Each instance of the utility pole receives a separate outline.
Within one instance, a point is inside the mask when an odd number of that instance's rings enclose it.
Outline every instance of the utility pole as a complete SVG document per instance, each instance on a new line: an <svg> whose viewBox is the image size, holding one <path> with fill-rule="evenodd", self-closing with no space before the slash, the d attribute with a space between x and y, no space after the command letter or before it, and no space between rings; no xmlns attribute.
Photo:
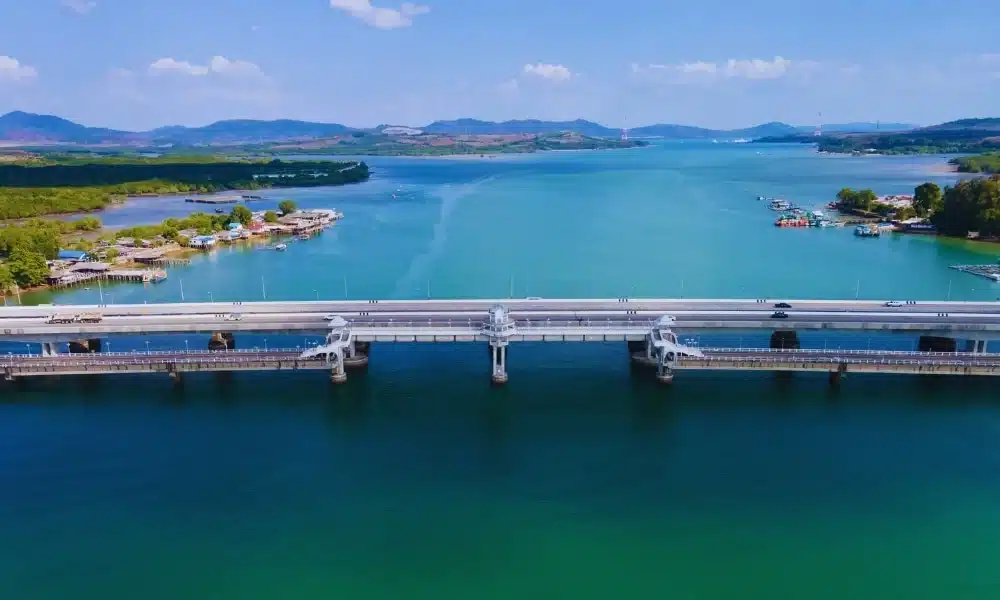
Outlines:
<svg viewBox="0 0 1000 600"><path fill-rule="evenodd" d="M266 292L264 276L261 276L261 280L262 294L263 299L266 300Z"/></svg>
<svg viewBox="0 0 1000 600"><path fill-rule="evenodd" d="M180 286L180 293L182 302L186 301L185 300L184 290L183 285L183 280L179 278Z"/></svg>

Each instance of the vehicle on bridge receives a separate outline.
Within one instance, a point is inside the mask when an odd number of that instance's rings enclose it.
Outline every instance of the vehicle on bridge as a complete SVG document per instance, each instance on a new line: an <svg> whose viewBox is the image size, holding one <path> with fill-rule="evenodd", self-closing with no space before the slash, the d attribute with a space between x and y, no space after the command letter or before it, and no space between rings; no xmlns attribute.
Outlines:
<svg viewBox="0 0 1000 600"><path fill-rule="evenodd" d="M902 307L904 303L897 301L887 301L885 304L886 307Z"/></svg>
<svg viewBox="0 0 1000 600"><path fill-rule="evenodd" d="M782 319L788 318L788 314L782 311L775 311L771 316L771 318Z"/></svg>
<svg viewBox="0 0 1000 600"><path fill-rule="evenodd" d="M85 323L100 323L103 319L103 314L90 312L91 313L67 314L53 314L45 321L49 324L62 324Z"/></svg>
<svg viewBox="0 0 1000 600"><path fill-rule="evenodd" d="M774 303L774 308L779 309L789 309L793 307L788 303L786 302L779 302L775 304Z"/></svg>

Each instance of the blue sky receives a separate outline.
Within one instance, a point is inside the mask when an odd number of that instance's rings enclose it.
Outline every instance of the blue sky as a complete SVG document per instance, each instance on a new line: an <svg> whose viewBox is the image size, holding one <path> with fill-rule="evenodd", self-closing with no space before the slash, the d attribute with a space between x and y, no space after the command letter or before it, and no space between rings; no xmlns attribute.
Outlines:
<svg viewBox="0 0 1000 600"><path fill-rule="evenodd" d="M57 114L91 125L138 129L174 124L198 125L225 118L297 118L369 126L381 123L420 125L438 119L465 117L569 119L583 117L615 126L665 122L736 128L774 119L800 124L846 121L900 121L926 124L968 116L1000 116L1000 16L980 0L826 0L717 0L713 2L662 0L504 0L425 0L405 4L383 0L0 0L0 112L17 109Z"/></svg>

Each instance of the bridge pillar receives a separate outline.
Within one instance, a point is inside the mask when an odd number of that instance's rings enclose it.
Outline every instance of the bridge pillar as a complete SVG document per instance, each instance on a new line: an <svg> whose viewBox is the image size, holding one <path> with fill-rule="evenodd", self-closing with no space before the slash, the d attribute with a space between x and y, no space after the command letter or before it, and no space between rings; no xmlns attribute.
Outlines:
<svg viewBox="0 0 1000 600"><path fill-rule="evenodd" d="M966 341L966 352L978 354L985 353L987 352L987 340L981 340L971 339Z"/></svg>
<svg viewBox="0 0 1000 600"><path fill-rule="evenodd" d="M43 342L41 345L41 356L56 356L58 353L58 348L59 344L55 342Z"/></svg>
<svg viewBox="0 0 1000 600"><path fill-rule="evenodd" d="M235 343L233 334L228 332L215 332L212 335L208 343L208 349L211 351L218 351L231 350L235 349Z"/></svg>
<svg viewBox="0 0 1000 600"><path fill-rule="evenodd" d="M952 353L957 351L957 347L956 340L948 337L930 336L920 336L918 343L918 351L923 352L941 352Z"/></svg>
<svg viewBox="0 0 1000 600"><path fill-rule="evenodd" d="M83 339L69 342L68 347L70 354L80 354L97 353L101 351L101 339Z"/></svg>
<svg viewBox="0 0 1000 600"><path fill-rule="evenodd" d="M345 348L344 365L348 369L359 369L367 366L369 361L370 342L357 342L352 339Z"/></svg>
<svg viewBox="0 0 1000 600"><path fill-rule="evenodd" d="M775 349L800 349L800 342L797 335L797 332L793 330L779 330L773 332L770 339L770 348Z"/></svg>
<svg viewBox="0 0 1000 600"><path fill-rule="evenodd" d="M674 375L674 370L677 360L676 353L668 351L666 348L661 347L656 349L657 357L656 364L657 366L656 379L662 383L667 384L672 383Z"/></svg>
<svg viewBox="0 0 1000 600"><path fill-rule="evenodd" d="M491 349L491 379L494 384L499 385L505 384L508 380L508 375L506 370L507 362L507 350L511 336L516 334L516 326L509 313L509 309L502 305L496 305L490 309L488 319L481 331L489 340L489 345Z"/></svg>
<svg viewBox="0 0 1000 600"><path fill-rule="evenodd" d="M331 374L330 379L332 383L339 384L346 383L347 379L347 376L344 359L344 355L342 349L328 354L328 360L331 367Z"/></svg>
<svg viewBox="0 0 1000 600"><path fill-rule="evenodd" d="M300 355L300 359L315 359L320 357L324 358L331 371L331 382L339 384L347 381L346 369L348 355L359 361L356 366L362 366L367 363L367 356L360 355L349 323L339 315L329 320L330 332L327 336L324 344L309 348Z"/></svg>

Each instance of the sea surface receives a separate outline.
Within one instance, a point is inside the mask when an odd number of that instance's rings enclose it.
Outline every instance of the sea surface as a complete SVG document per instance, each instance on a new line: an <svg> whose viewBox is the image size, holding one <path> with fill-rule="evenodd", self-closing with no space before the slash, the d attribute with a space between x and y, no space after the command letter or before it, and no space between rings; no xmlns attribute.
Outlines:
<svg viewBox="0 0 1000 600"><path fill-rule="evenodd" d="M622 346L522 345L511 349L509 386L490 388L487 352L475 346L375 346L369 371L333 388L322 373L190 377L182 390L152 376L32 382L0 386L0 598L27 600L108 599L397 599L669 598L673 600L993 599L1000 588L995 550L1000 524L1000 401L994 381L850 376L835 390L822 377L680 373L669 388L631 370ZM860 240L849 229L779 230L758 195L783 197L805 208L821 208L841 187L872 188L879 194L908 193L921 182L954 183L957 175L941 172L940 157L826 157L804 147L673 142L635 150L553 153L479 160L367 158L375 173L368 183L337 188L268 191L260 209L289 197L303 207L337 208L347 217L317 238L291 242L286 252L229 247L172 270L166 283L25 296L24 302L97 303L258 300L483 297L735 297L760 298L997 299L1000 285L950 270L949 265L996 262L998 246L897 234ZM135 200L99 216L110 226L154 222L202 207L166 198ZM193 337L115 340L113 350L206 343ZM913 346L907 338L846 339L811 337L809 344ZM312 340L246 337L236 345L306 345Z"/></svg>

